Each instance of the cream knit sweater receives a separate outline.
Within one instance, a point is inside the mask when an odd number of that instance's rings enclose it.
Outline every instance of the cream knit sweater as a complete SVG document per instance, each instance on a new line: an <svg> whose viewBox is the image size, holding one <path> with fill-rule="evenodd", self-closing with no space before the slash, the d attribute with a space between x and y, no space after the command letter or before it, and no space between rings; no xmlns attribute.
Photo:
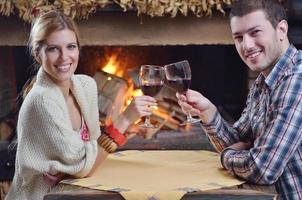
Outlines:
<svg viewBox="0 0 302 200"><path fill-rule="evenodd" d="M84 75L73 75L71 79L71 89L80 107L83 117L87 124L90 134L90 141L86 142L82 141L78 132L73 130L66 104L63 95L60 90L51 80L41 67L37 75L37 80L34 86L25 99L20 110L17 128L18 138L18 143L16 159L15 175L9 192L5 200L42 200L44 195L52 188L43 181L43 173L47 172L54 174L61 172L73 175L77 177L85 177L91 169L96 159L97 151L97 144L96 140L100 134L98 117L97 96L97 88L93 79Z"/></svg>

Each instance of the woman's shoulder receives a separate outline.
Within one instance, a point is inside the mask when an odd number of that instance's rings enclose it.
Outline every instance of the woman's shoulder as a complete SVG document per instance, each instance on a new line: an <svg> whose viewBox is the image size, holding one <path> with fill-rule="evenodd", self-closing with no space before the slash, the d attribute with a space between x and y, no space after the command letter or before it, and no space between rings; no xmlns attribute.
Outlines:
<svg viewBox="0 0 302 200"><path fill-rule="evenodd" d="M24 100L22 104L22 107L27 107L27 109L41 110L41 107L49 106L53 107L53 105L59 105L61 100L62 102L61 94L54 88L43 87L39 85L34 85L34 86L27 95Z"/></svg>
<svg viewBox="0 0 302 200"><path fill-rule="evenodd" d="M85 87L90 88L94 88L96 87L96 83L94 79L91 77L87 75L81 74L76 74L78 75L74 75L74 79L78 82L84 87L87 88Z"/></svg>

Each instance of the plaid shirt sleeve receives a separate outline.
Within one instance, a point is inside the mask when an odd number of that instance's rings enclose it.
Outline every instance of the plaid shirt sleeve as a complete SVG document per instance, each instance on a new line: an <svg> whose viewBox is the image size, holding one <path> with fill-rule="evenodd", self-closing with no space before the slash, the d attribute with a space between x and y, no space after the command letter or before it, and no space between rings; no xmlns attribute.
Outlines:
<svg viewBox="0 0 302 200"><path fill-rule="evenodd" d="M233 144L240 141L245 141L249 140L247 139L251 130L250 129L248 113L248 107L246 107L242 113L241 117L240 118L233 126L224 120L221 116L218 111L216 113L214 118L211 123L205 124L206 123L201 123L203 129L206 133L210 140L213 145L218 152L222 152L224 149ZM249 104L251 97L251 91L247 99L247 104Z"/></svg>
<svg viewBox="0 0 302 200"><path fill-rule="evenodd" d="M297 149L301 145L302 139L302 78L301 74L293 74L285 77L277 88L270 95L270 103L266 114L265 125L253 143L254 147L249 150L244 150L238 151L230 149L226 149L222 156L222 163L225 168L233 172L240 177L255 183L262 184L273 184L281 175L287 164L293 156ZM218 150L224 149L230 144L240 140L239 134L236 130L231 128L217 115L213 122L205 128L208 135ZM246 114L243 115L237 124L240 130L248 130L247 126L249 122Z"/></svg>

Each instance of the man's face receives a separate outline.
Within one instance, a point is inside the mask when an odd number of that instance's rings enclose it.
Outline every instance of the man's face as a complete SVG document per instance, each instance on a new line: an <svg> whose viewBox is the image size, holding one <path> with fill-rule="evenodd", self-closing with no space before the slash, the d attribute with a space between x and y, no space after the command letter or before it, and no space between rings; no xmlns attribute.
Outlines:
<svg viewBox="0 0 302 200"><path fill-rule="evenodd" d="M249 13L241 17L232 17L230 22L231 26L232 34L236 48L239 54L242 59L248 66L252 71L256 71L261 72L265 75L268 75L272 68L280 58L282 54L281 35L279 32L279 24L275 30L271 23L267 19L264 12L260 10Z"/></svg>

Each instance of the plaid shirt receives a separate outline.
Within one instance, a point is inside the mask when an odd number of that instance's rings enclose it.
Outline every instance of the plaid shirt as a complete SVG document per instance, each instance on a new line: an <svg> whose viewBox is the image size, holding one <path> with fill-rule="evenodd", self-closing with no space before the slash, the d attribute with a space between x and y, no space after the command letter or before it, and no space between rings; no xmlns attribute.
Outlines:
<svg viewBox="0 0 302 200"><path fill-rule="evenodd" d="M247 101L247 106L244 110L241 117L233 126L224 121L218 112L213 120L210 124L201 124L216 149L221 152L223 150L221 161L223 166L237 175L253 183L260 184L275 184L276 190L282 199L302 199L302 51L298 51L293 45L291 45L266 78L260 74L251 89ZM238 151L230 149L224 149L232 144L241 141L246 142L250 142L254 145L251 149Z"/></svg>

